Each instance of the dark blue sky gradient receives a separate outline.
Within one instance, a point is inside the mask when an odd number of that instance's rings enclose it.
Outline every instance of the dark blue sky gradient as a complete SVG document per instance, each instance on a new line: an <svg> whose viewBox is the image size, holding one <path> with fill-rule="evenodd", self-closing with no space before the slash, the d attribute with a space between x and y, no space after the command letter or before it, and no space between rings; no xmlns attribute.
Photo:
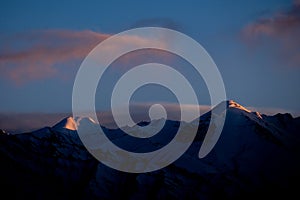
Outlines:
<svg viewBox="0 0 300 200"><path fill-rule="evenodd" d="M55 63L56 73L42 78L29 78L19 83L5 75L12 67L2 61L12 49L16 51L16 44L26 52L26 47L21 42L25 40L30 44L28 37L22 39L22 35L39 31L55 30L82 31L86 30L106 34L114 34L130 28L144 26L160 26L174 29L183 32L197 41L207 50L217 65L223 77L228 99L233 99L245 106L280 109L295 113L300 113L300 96L299 92L300 78L300 54L295 54L299 59L292 62L290 57L300 47L291 47L281 43L287 37L293 42L293 36L297 32L300 24L296 24L294 28L286 29L291 32L287 35L274 32L252 39L245 39L243 33L248 25L260 23L262 19L275 19L281 13L288 15L290 11L296 3L292 1L282 0L262 1L258 0L252 1L237 1L231 0L221 1L103 1L27 1L9 1L0 3L0 43L5 44L0 47L0 84L1 97L0 112L70 112L73 81L82 60L81 59ZM201 104L209 104L209 98L204 84L195 77L184 62L175 59L178 65L182 64L182 69L190 78L195 86L199 85L197 93ZM111 72L111 76L119 77L124 70L116 68ZM143 95L135 94L136 101L146 101ZM109 105L100 105L101 109L107 109ZM96 99L101 97L105 92L97 95ZM295 44L300 44L299 39L295 39ZM17 67L22 67L23 62L19 62ZM6 40L13 37L14 41ZM108 82L114 79L108 78ZM155 101L154 98L147 101Z"/></svg>

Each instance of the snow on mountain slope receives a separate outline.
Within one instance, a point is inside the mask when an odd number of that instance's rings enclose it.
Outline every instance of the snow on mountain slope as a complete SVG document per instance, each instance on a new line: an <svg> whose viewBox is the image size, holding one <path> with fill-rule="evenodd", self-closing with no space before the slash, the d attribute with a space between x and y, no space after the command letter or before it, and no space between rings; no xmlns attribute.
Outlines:
<svg viewBox="0 0 300 200"><path fill-rule="evenodd" d="M54 126L53 125L53 129L59 130L66 129L74 131L77 130L77 125L74 119L72 118L74 117L68 117L66 118L65 118Z"/></svg>
<svg viewBox="0 0 300 200"><path fill-rule="evenodd" d="M238 193L237 190L242 190L251 193L250 191L259 191L272 189L266 185L272 185L272 187L282 191L286 191L295 187L294 183L300 176L298 170L300 166L299 148L300 140L299 129L291 129L287 127L300 125L296 119L285 117L285 123L281 124L277 121L283 116L270 117L258 115L258 113L249 110L232 101L226 101L227 109L226 122L219 140L209 155L199 162L197 156L209 123L211 111L200 117L199 130L196 140L187 152L178 160L173 164L176 166L186 170L200 175L208 179L210 178L217 185L222 185L222 181L226 181L219 177L222 173L225 179L230 179L231 184L223 186L226 193ZM215 110L220 108L216 105ZM218 110L218 114L223 112ZM290 137L291 135L295 138Z"/></svg>
<svg viewBox="0 0 300 200"><path fill-rule="evenodd" d="M57 198L64 199L68 198L133 199L231 199L235 198L240 199L263 197L283 197L288 198L297 193L297 182L300 177L300 139L300 120L287 114L268 116L253 112L233 101L226 101L226 110L218 110L219 115L226 112L226 118L225 125L220 138L211 152L203 159L198 159L198 153L210 121L210 111L191 123L185 123L184 126L199 126L197 135L193 144L177 161L165 168L154 172L141 174L130 174L117 171L105 166L97 161L90 155L82 144L75 129L81 126L99 126L94 121L88 118L66 118L53 127L47 127L33 132L16 135L0 134L0 164L1 192L16 195L16 197ZM138 152L145 152L161 148L171 140L179 126L179 122L167 120L161 132L150 138L139 139L128 135L119 129L104 129L105 133L116 145L128 150ZM143 128L137 125L133 127L126 127L134 131L139 131ZM143 122L138 124L145 127L149 123ZM157 128L150 126L150 131ZM212 109L220 109L219 105ZM161 122L157 120L153 125Z"/></svg>
<svg viewBox="0 0 300 200"><path fill-rule="evenodd" d="M250 113L251 111L242 106L236 102L232 100L228 100L227 102L228 106L226 107L230 108L234 108L245 111L246 112Z"/></svg>

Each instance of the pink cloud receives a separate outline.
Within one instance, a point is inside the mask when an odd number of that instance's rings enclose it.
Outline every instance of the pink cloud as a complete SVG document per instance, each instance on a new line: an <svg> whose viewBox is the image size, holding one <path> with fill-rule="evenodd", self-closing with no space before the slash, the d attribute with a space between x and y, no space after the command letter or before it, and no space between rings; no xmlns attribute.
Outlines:
<svg viewBox="0 0 300 200"><path fill-rule="evenodd" d="M0 35L0 40L3 45L0 48L0 76L10 80L17 84L22 84L32 80L41 80L46 78L64 76L60 74L62 69L57 66L58 64L63 65L66 67L75 66L69 63L83 60L94 47L102 41L110 36L109 34L97 33L89 30L81 31L59 30L45 30L41 31L27 32L6 37L6 38ZM112 44L109 46L105 46L107 54L110 54L116 51L120 48L126 48L126 46L134 44L145 45L156 42L150 39L136 36L123 36L118 44ZM137 52L122 57L125 64L133 60L139 60L149 56L148 54ZM153 54L162 54L161 51L154 51ZM157 46L163 46L166 44L157 43ZM79 67L78 63L75 67Z"/></svg>
<svg viewBox="0 0 300 200"><path fill-rule="evenodd" d="M243 37L248 44L255 45L261 45L263 41L271 42L272 45L279 45L277 52L279 57L285 61L288 65L295 66L299 66L300 64L300 8L300 0L295 1L290 9L284 12L275 13L272 17L268 18L261 18L254 22L249 24L243 29L242 33Z"/></svg>
<svg viewBox="0 0 300 200"><path fill-rule="evenodd" d="M58 70L54 65L58 63L62 63L76 59L83 59L93 47L110 35L88 31L80 31L56 30L48 30L46 31L40 31L23 33L22 35L18 34L5 38L4 45L5 49L1 49L0 58L0 65L1 75L13 81L18 84L31 80L41 79L51 77L58 74Z"/></svg>

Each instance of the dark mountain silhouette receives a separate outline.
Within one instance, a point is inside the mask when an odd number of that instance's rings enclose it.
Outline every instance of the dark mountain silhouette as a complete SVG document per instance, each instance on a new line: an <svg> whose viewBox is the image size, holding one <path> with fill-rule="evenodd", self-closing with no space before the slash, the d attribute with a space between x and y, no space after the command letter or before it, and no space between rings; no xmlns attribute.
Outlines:
<svg viewBox="0 0 300 200"><path fill-rule="evenodd" d="M148 173L134 174L121 172L105 166L90 155L81 142L76 131L76 121L71 117L64 119L55 126L43 128L33 132L14 135L10 135L1 130L0 137L0 175L2 196L6 195L11 198L26 199L119 199L244 199L281 197L287 199L295 195L299 196L297 192L300 175L300 118L294 118L289 114L280 114L269 116L250 111L233 101L226 101L226 122L220 138L213 150L203 159L198 159L198 153L210 121L211 111L205 114L191 124L195 126L199 124L198 133L192 145L177 161L167 167L160 170ZM172 136L173 132L177 130L179 122L167 120L163 131L163 137L154 138L151 142L140 143L139 139L128 142L131 138L119 129L105 129L107 134L114 143L130 150L138 150L153 145L158 149L169 141L168 136ZM148 122L142 122L131 129L138 129L138 125L147 127ZM91 123L90 119L81 119Z"/></svg>

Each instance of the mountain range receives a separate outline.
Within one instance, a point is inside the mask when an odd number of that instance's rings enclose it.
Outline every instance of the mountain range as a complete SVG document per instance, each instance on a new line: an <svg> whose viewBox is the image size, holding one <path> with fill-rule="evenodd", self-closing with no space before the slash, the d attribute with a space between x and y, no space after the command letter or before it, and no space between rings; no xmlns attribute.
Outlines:
<svg viewBox="0 0 300 200"><path fill-rule="evenodd" d="M67 117L52 127L46 127L33 132L18 134L8 134L4 131L0 132L0 189L2 196L20 199L68 199L72 198L81 199L221 199L290 198L294 195L299 196L297 192L300 178L300 118L294 118L289 114L278 114L270 116L251 111L231 100L226 102L226 118L224 127L218 142L210 153L205 158L199 159L198 153L211 120L211 112L207 112L188 125L198 127L198 131L193 143L189 148L177 161L162 169L153 172L143 173L126 173L109 168L94 158L83 145L76 131L79 123L89 123L97 125L94 121L88 118L79 118ZM170 141L178 129L180 122L167 120L163 128L158 135L145 139L136 138L128 135L120 129L113 129L103 128L107 136L113 143L126 150L137 152L144 152L159 149ZM150 122L140 122L134 126L126 128L134 132L139 132L142 126L148 126ZM152 125L154 130L161 120L156 120Z"/></svg>

